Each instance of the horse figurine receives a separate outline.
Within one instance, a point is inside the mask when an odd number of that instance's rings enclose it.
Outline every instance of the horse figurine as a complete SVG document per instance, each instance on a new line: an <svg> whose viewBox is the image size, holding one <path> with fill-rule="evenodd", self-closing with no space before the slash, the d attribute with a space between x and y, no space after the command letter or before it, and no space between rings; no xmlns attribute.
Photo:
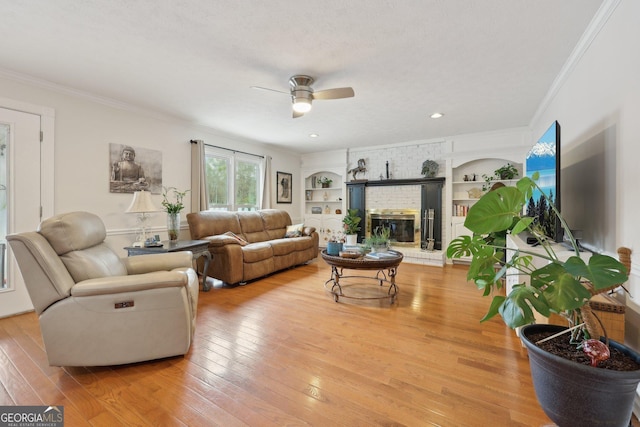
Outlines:
<svg viewBox="0 0 640 427"><path fill-rule="evenodd" d="M365 161L365 159L359 159L357 163L357 167L354 168L349 170L348 173L352 173L353 179L353 180L357 180L356 175L361 172L363 173L366 172Z"/></svg>

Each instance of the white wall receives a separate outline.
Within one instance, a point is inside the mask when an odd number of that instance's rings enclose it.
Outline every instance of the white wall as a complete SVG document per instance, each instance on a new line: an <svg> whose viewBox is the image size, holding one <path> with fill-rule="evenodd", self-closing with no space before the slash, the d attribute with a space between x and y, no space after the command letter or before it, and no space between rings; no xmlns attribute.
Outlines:
<svg viewBox="0 0 640 427"><path fill-rule="evenodd" d="M8 77L0 76L0 92L4 98L49 107L55 109L55 154L53 159L42 159L55 162L55 213L79 210L85 210L98 214L104 221L109 234L108 243L123 256L122 248L133 241L137 215L124 213L132 198L131 194L109 193L109 143L123 144L162 151L163 175L163 185L186 189L190 188L190 139L201 139L210 144L257 154L272 156L272 185L275 185L275 173L279 170L293 173L294 182L299 182L300 156L274 150L265 145L238 140L218 135L210 130L169 117L164 117L103 101L80 94L74 94L67 90L46 86L39 82L17 81ZM152 215L150 223L153 233L166 238L166 215L161 212ZM299 216L301 202L297 197L292 204L276 204L274 187L272 191L272 207L288 210L294 220ZM183 226L181 237L188 238L185 209L182 214ZM157 207L161 207L162 196L154 194L153 199ZM34 197L37 195L22 195L18 197ZM186 206L190 205L188 196Z"/></svg>
<svg viewBox="0 0 640 427"><path fill-rule="evenodd" d="M617 246L626 246L632 249L632 268L629 287L631 297L627 297L627 305L625 342L635 348L640 350L640 229L637 218L640 211L640 194L638 190L640 171L637 165L640 157L640 56L637 45L640 35L640 27L637 19L640 14L640 2L633 0L622 0L575 67L566 77L550 101L531 122L532 135L541 135L554 120L558 120L561 126L562 147L576 146L603 132L616 137L616 170L610 172L616 175L612 191L616 191L616 220L615 241ZM616 132L604 132L612 129Z"/></svg>

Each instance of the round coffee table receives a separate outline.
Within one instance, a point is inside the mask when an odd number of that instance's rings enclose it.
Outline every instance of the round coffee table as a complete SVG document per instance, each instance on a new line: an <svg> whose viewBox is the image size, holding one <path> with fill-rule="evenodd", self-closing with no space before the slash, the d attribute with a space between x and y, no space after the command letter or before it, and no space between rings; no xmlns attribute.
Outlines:
<svg viewBox="0 0 640 427"><path fill-rule="evenodd" d="M395 278L397 273L397 269L403 258L403 254L396 251L388 251L386 256L378 258L374 258L367 256L362 256L358 258L347 258L338 256L328 255L326 250L322 250L321 255L324 260L332 268L331 278L325 282L324 288L334 296L334 301L338 302L340 297L356 299L378 299L389 298L392 305L398 292L398 288L395 282ZM347 286L340 283L340 279L349 279L356 278L372 280L379 282L379 286L383 286L384 282L389 284L386 294L373 296L362 296L345 294L344 290ZM357 270L370 270L377 271L376 276L346 275L343 272L344 269ZM329 283L333 283L329 289L328 285Z"/></svg>

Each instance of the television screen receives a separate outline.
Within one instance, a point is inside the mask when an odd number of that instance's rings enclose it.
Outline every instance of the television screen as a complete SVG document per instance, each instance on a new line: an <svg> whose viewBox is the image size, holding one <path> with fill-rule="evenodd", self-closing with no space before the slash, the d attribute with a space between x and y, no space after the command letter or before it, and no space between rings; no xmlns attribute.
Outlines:
<svg viewBox="0 0 640 427"><path fill-rule="evenodd" d="M536 190L527 207L527 215L534 217L537 225L547 236L558 242L562 240L562 232L558 219L542 194L543 191L559 211L560 207L560 196L559 192L560 186L560 126L556 120L539 139L527 155L525 163L526 175L531 178L537 172L539 176L537 183L541 190Z"/></svg>

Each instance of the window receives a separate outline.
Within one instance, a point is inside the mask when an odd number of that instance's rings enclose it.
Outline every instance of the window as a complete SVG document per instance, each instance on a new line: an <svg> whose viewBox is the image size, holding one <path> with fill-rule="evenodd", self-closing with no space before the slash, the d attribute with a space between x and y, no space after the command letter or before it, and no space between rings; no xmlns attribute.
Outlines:
<svg viewBox="0 0 640 427"><path fill-rule="evenodd" d="M205 146L206 181L208 198L209 210L242 211L252 211L260 208L260 200L262 177L262 158L225 150L218 150L209 146Z"/></svg>

